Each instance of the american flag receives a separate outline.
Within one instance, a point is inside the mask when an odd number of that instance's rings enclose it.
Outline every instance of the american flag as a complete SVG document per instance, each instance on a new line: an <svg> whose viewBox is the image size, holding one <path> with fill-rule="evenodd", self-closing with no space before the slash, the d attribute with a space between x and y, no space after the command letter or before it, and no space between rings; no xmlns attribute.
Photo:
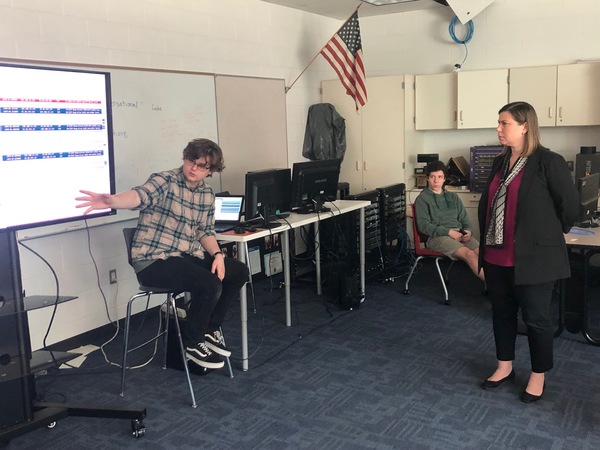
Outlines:
<svg viewBox="0 0 600 450"><path fill-rule="evenodd" d="M323 48L320 52L335 70L347 93L354 99L357 112L360 107L365 105L367 101L367 96L365 80L365 71L363 63L360 30L358 18L358 11L357 10Z"/></svg>

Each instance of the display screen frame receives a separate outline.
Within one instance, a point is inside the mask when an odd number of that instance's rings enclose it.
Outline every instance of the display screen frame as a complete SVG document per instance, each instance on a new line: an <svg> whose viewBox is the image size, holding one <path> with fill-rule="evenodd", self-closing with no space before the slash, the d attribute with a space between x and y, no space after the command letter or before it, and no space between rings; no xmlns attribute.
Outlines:
<svg viewBox="0 0 600 450"><path fill-rule="evenodd" d="M116 210L108 209L84 215L85 209L76 207L80 189L104 193L115 194L115 176L110 72L18 64L0 63L0 230L19 230L117 214Z"/></svg>

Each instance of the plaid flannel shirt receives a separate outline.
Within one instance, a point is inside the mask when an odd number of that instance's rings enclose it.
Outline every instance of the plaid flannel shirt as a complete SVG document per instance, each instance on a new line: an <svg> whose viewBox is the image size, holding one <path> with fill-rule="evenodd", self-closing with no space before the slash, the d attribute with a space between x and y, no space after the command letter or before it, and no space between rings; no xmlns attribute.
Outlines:
<svg viewBox="0 0 600 450"><path fill-rule="evenodd" d="M188 254L204 259L204 252L200 244L202 238L209 235L214 235L214 190L203 181L195 188L191 188L187 185L181 168L152 174L144 184L133 188L139 195L141 202L135 209L141 211L132 249L133 265L137 273L156 260Z"/></svg>

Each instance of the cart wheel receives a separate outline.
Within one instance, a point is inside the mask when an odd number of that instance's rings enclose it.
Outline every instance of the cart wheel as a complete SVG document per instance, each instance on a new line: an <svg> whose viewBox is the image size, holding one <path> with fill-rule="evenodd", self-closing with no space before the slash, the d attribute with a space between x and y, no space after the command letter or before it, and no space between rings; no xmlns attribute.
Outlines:
<svg viewBox="0 0 600 450"><path fill-rule="evenodd" d="M137 419L133 419L131 422L132 433L135 438L140 438L144 436L146 430L145 426L143 422Z"/></svg>

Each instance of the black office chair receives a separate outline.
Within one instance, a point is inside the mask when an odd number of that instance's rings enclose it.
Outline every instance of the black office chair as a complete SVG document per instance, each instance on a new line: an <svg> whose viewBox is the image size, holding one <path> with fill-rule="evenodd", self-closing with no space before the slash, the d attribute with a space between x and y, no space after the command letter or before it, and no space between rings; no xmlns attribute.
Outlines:
<svg viewBox="0 0 600 450"><path fill-rule="evenodd" d="M170 315L173 314L177 337L183 362L183 367L185 371L186 377L192 400L192 407L196 408L197 406L189 371L184 344L183 344L175 299L178 293L168 289L145 286L140 283L139 292L133 295L128 302L125 323L123 355L122 359L121 374L121 391L120 395L124 396L128 354L157 340L163 337L163 351L164 355L163 360L163 369L167 368L167 341L169 329ZM167 295L165 313L166 317L163 330L153 337L129 350L129 338L130 324L132 312L132 306L136 299L145 298L148 303L151 295ZM124 228L123 231L127 248L128 262L132 265L131 249L136 228Z"/></svg>

